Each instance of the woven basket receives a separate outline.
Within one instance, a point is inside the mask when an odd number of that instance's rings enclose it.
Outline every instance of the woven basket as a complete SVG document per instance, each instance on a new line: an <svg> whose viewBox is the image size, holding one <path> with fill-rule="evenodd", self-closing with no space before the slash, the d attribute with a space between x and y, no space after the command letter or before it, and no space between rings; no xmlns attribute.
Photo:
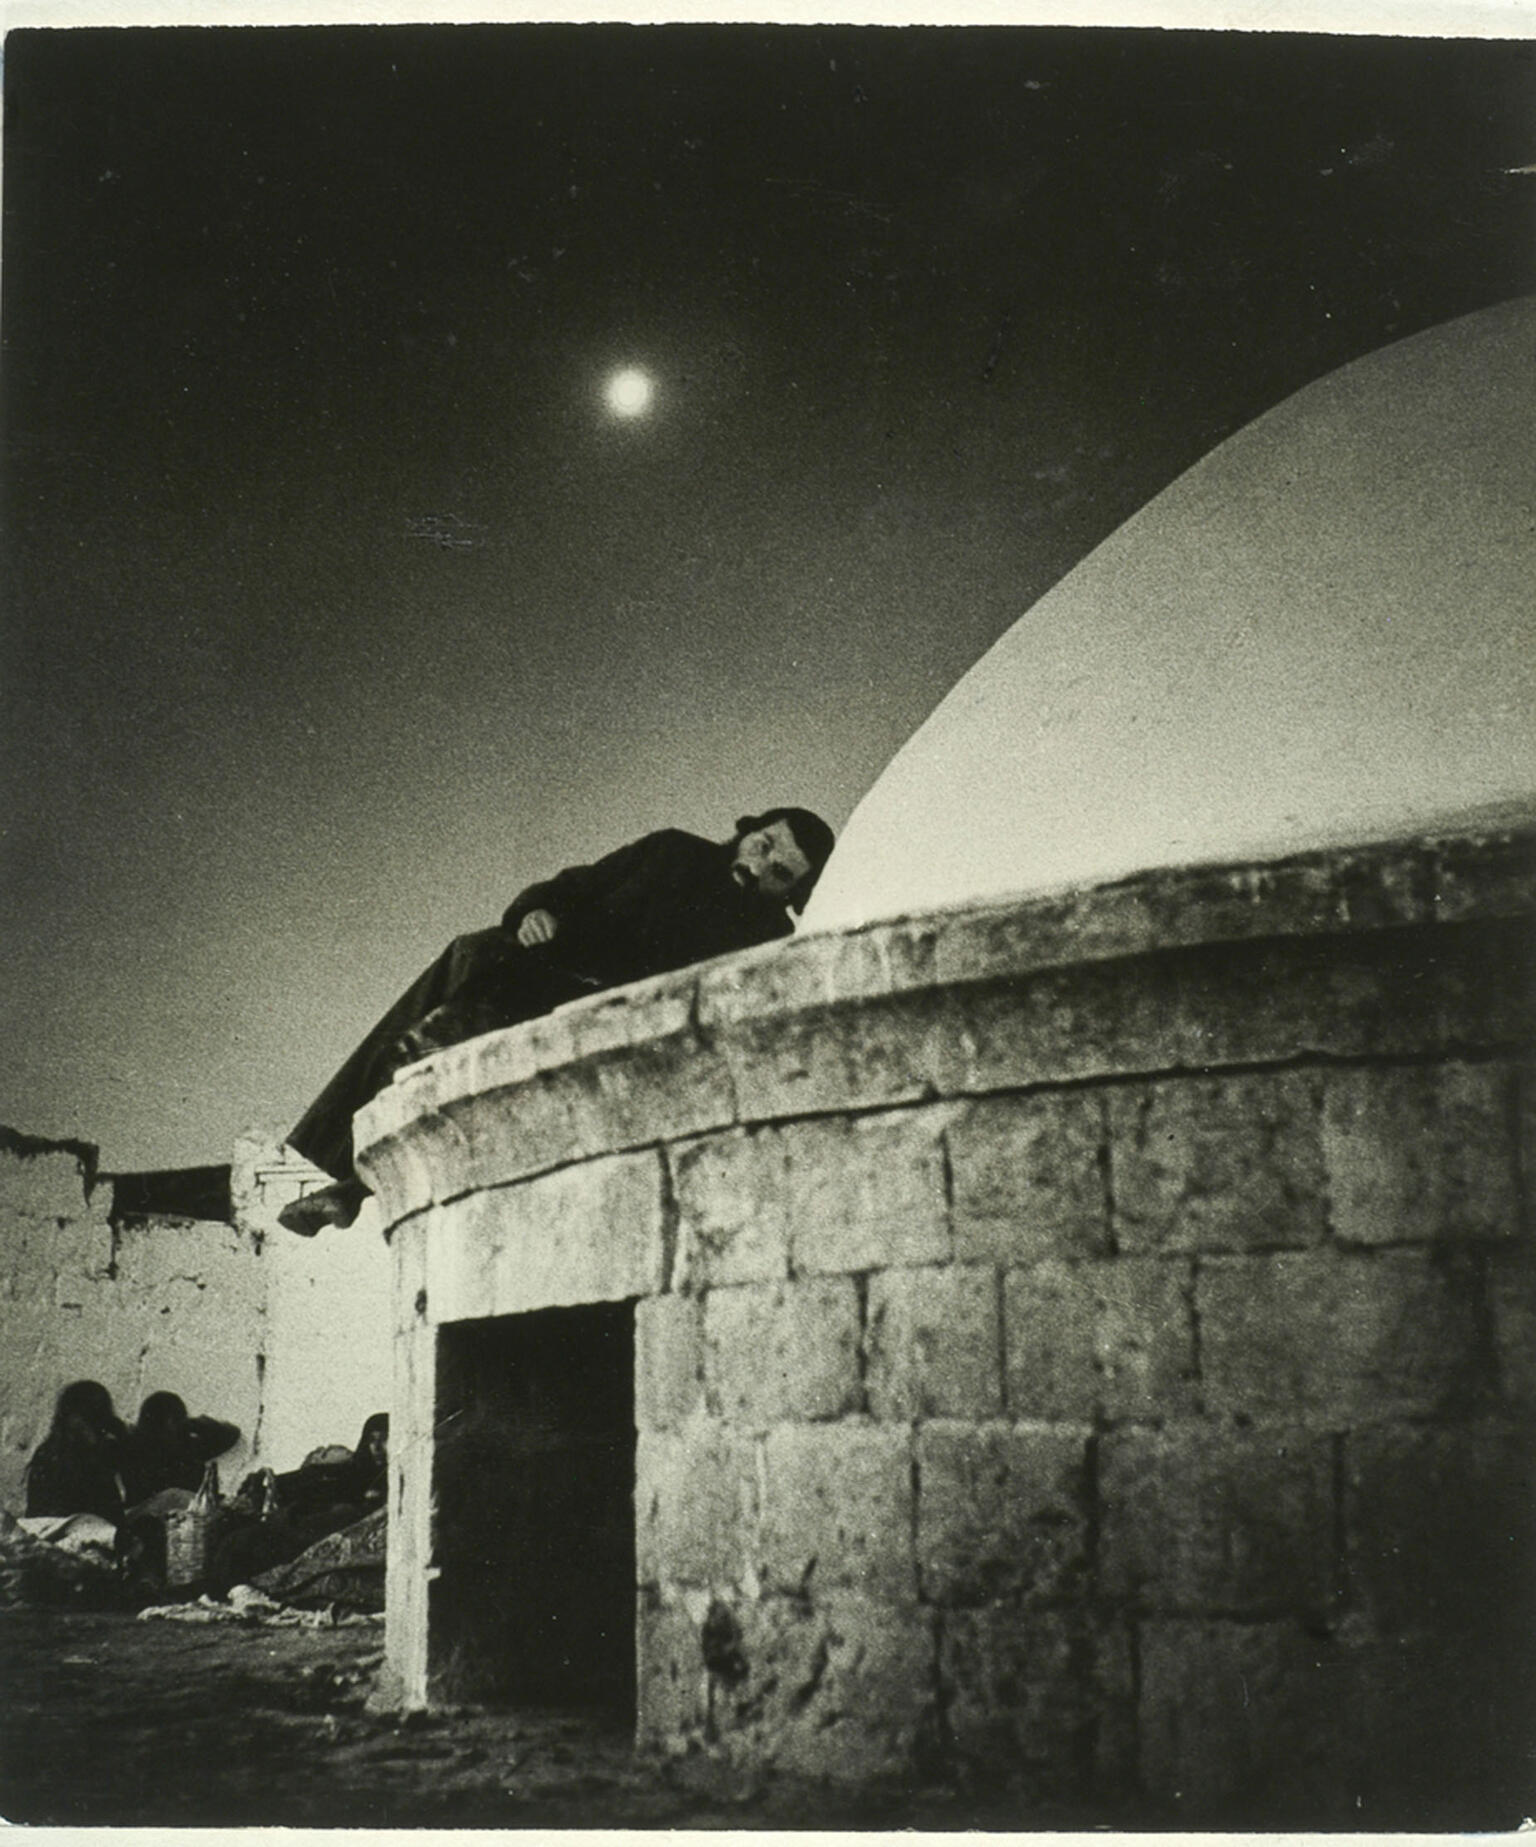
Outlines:
<svg viewBox="0 0 1536 1847"><path fill-rule="evenodd" d="M167 1516L165 1524L166 1550L166 1583L168 1588L185 1588L198 1584L206 1577L219 1510L192 1506Z"/></svg>

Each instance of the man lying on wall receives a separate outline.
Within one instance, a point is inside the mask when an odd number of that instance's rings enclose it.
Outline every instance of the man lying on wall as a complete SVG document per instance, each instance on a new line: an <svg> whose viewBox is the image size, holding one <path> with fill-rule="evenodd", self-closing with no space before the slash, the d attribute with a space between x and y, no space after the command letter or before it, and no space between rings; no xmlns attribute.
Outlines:
<svg viewBox="0 0 1536 1847"><path fill-rule="evenodd" d="M732 839L720 844L673 828L649 834L588 866L572 867L519 893L498 927L459 937L387 1011L290 1132L287 1143L335 1180L284 1207L278 1218L288 1229L312 1236L325 1224L350 1225L368 1194L353 1160L352 1117L400 1068L448 1045L549 1012L566 1001L788 935L794 929L790 911L802 909L833 848L832 830L805 808L780 807L738 820Z"/></svg>

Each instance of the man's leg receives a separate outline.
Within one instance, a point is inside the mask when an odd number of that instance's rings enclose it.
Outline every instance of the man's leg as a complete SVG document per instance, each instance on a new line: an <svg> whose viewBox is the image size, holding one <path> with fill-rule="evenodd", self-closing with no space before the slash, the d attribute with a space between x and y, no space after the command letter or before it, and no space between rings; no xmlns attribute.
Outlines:
<svg viewBox="0 0 1536 1847"><path fill-rule="evenodd" d="M288 1135L287 1143L337 1179L291 1203L278 1214L280 1224L302 1235L315 1235L326 1223L344 1227L354 1220L368 1194L354 1167L352 1120L355 1112L387 1084L395 1071L435 1050L536 1016L593 991L594 983L560 968L540 951L522 951L508 933L494 929L457 938L380 1020Z"/></svg>
<svg viewBox="0 0 1536 1847"><path fill-rule="evenodd" d="M484 987L499 985L515 943L502 929L492 929L457 937L387 1011L330 1080L286 1138L289 1145L336 1179L354 1179L352 1119L358 1109L379 1092L410 1054L400 1043L407 1031L443 1005Z"/></svg>

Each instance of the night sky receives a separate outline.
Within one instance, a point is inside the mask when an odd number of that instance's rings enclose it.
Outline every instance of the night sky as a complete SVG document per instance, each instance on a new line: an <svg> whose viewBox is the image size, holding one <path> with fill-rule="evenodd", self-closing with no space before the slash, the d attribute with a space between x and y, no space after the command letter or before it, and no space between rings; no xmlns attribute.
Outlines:
<svg viewBox="0 0 1536 1847"><path fill-rule="evenodd" d="M898 747L975 659L1094 544L1221 439L1311 379L1392 339L1535 287L1536 44L1080 29L533 26L13 31L5 41L3 372L5 599L0 1124L98 1143L109 1170L221 1161L239 1128L285 1129L364 1027L451 935L492 922L520 885L663 824L723 837L738 814L769 801L806 802L840 825ZM626 364L654 381L646 414L616 417L602 388Z"/></svg>

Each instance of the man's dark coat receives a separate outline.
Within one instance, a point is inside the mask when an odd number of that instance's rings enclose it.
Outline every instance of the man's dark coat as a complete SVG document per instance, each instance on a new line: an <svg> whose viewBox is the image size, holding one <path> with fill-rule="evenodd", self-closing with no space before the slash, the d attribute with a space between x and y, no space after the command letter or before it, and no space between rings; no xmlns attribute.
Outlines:
<svg viewBox="0 0 1536 1847"><path fill-rule="evenodd" d="M535 1017L571 999L788 935L794 926L782 904L738 889L730 875L735 843L719 844L678 830L662 830L621 848L591 865L572 867L519 893L496 928L460 936L387 1011L287 1136L288 1144L337 1178L353 1175L352 1117L383 1086L402 1063L400 1036L439 1010L450 1007L466 1037ZM548 910L559 926L553 942L526 950L515 940L519 924L533 910Z"/></svg>

